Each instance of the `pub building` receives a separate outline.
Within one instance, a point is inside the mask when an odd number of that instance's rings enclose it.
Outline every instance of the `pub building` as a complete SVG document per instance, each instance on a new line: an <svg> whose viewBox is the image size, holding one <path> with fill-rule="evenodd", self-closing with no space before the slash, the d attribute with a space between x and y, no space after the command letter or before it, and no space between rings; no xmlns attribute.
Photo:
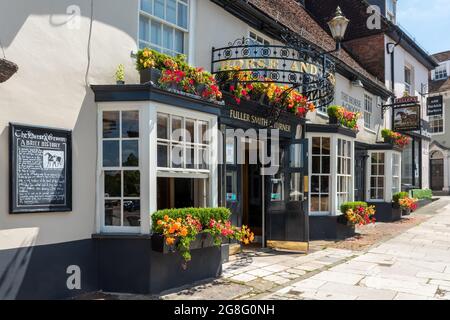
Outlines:
<svg viewBox="0 0 450 320"><path fill-rule="evenodd" d="M377 209L390 206L393 193L401 190L401 151L389 144L381 143L380 132L385 126L381 108L393 93L340 45L345 27L348 22L339 10L331 17L329 30L319 25L298 0L276 2L267 0L229 1L177 0L179 16L174 20L152 0L136 1L132 5L117 1L115 7L98 3L93 26L102 36L92 34L92 50L97 53L85 75L84 49L71 42L77 52L74 64L82 69L67 84L59 81L61 73L73 70L54 56L37 56L33 65L19 49L35 36L31 31L9 40L7 54L19 65L19 72L0 87L7 104L0 103L8 118L0 114L0 132L9 125L9 134L2 134L0 147L14 160L11 166L9 186L0 186L1 203L10 203L10 208L2 207L0 219L0 298L66 298L93 291L148 293L155 294L200 280L220 276L222 264L236 245L229 244L192 251L192 261L183 269L179 255L152 251L151 214L163 208L228 207L232 212L232 222L238 226L247 225L255 232L257 246L308 252L309 240L346 238L348 230L338 222L341 203L358 200L377 204ZM216 75L224 95L223 101L211 101L176 90L167 90L134 71L135 53L145 46L171 55L185 53L191 66L203 66ZM226 67L237 67L251 72L255 82L285 84L303 93L318 108L304 118L272 107L261 101L235 101L227 91L232 84ZM329 122L327 107L334 104L362 113L358 132ZM46 18L27 11L33 22L55 41L51 45L55 54L65 52L67 31L51 29ZM47 76L52 92L36 80L29 83L30 96L21 94L21 83L33 78L31 71L51 60L53 64ZM120 63L125 64L127 84L112 85L111 72ZM23 149L39 136L66 141L52 149L39 143L32 149ZM22 152L29 152L42 166L28 167ZM2 169L7 176L9 159L1 157ZM89 29L91 16L82 17L82 28ZM121 13L120 23L109 20L107 14L116 14ZM26 131L23 145L15 135ZM56 176L48 179L45 169L51 170ZM85 13L91 9L75 1ZM72 94L71 102L58 98ZM17 112L18 105L33 105ZM28 190L34 194L23 200ZM39 200L46 193L49 201Z"/></svg>

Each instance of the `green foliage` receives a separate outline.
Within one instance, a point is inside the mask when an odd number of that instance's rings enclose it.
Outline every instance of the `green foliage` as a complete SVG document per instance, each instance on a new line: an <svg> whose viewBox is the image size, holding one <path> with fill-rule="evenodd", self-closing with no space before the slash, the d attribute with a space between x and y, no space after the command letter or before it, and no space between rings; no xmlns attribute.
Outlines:
<svg viewBox="0 0 450 320"><path fill-rule="evenodd" d="M184 55L178 55L175 57L170 56L148 48L145 48L138 51L136 61L136 67L138 71L150 68L155 68L161 70L166 69L165 61L169 59L177 63L180 70L184 70L188 68L188 65L186 61L187 57Z"/></svg>
<svg viewBox="0 0 450 320"><path fill-rule="evenodd" d="M383 139L387 139L391 137L392 131L388 129L383 129L381 132L381 134Z"/></svg>
<svg viewBox="0 0 450 320"><path fill-rule="evenodd" d="M333 105L328 107L327 112L329 117L337 117L338 115L339 106L335 105Z"/></svg>
<svg viewBox="0 0 450 320"><path fill-rule="evenodd" d="M425 199L432 200L433 195L432 190L428 189L415 189L411 191L412 195L412 197L417 199L421 200Z"/></svg>
<svg viewBox="0 0 450 320"><path fill-rule="evenodd" d="M119 64L117 68L115 73L116 81L124 81L125 77L125 68L123 64Z"/></svg>
<svg viewBox="0 0 450 320"><path fill-rule="evenodd" d="M228 221L231 216L231 211L227 208L184 208L182 209L170 209L162 210L155 212L152 216L153 227L152 230L154 233L157 226L158 220L163 220L166 215L175 220L179 218L185 220L188 215L190 215L195 219L199 220L203 226L208 226L212 218L217 221Z"/></svg>
<svg viewBox="0 0 450 320"><path fill-rule="evenodd" d="M407 192L398 192L393 195L393 202L399 204L399 200L402 199L409 197L409 193Z"/></svg>
<svg viewBox="0 0 450 320"><path fill-rule="evenodd" d="M346 202L348 203L343 203L340 208L341 212L345 214L349 209L355 210L360 207L367 208L368 206L369 205L365 202Z"/></svg>

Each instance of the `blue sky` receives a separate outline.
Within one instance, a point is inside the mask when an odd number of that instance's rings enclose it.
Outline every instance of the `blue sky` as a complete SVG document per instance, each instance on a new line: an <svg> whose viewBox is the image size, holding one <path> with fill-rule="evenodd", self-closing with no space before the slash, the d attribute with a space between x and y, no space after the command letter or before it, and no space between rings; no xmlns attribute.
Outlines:
<svg viewBox="0 0 450 320"><path fill-rule="evenodd" d="M450 0L398 0L397 17L397 22L416 38L417 42L425 49L432 54L439 52L450 50Z"/></svg>

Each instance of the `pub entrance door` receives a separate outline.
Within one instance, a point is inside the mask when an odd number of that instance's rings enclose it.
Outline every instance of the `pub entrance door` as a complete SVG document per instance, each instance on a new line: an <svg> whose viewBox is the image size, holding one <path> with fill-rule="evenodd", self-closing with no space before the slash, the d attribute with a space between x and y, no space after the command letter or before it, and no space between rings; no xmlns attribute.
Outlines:
<svg viewBox="0 0 450 320"><path fill-rule="evenodd" d="M308 140L302 139L300 140L293 140L284 142L280 142L279 165L277 172L270 175L265 176L265 191L266 232L267 246L281 249L297 251L308 251L309 231L308 208Z"/></svg>
<svg viewBox="0 0 450 320"><path fill-rule="evenodd" d="M430 159L431 181L431 189L434 191L442 191L444 187L444 160L442 159L432 159L431 161Z"/></svg>
<svg viewBox="0 0 450 320"><path fill-rule="evenodd" d="M365 180L366 176L366 161L369 156L366 150L359 149L355 149L355 201L366 201L365 192L366 188L366 184Z"/></svg>

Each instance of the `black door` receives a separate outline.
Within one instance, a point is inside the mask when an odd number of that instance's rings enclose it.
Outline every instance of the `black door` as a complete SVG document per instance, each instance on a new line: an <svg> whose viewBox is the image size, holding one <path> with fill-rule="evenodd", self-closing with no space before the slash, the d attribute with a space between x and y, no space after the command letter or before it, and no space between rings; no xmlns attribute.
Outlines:
<svg viewBox="0 0 450 320"><path fill-rule="evenodd" d="M444 160L442 159L432 159L431 161L430 159L431 179L431 189L434 191L442 191L444 187Z"/></svg>
<svg viewBox="0 0 450 320"><path fill-rule="evenodd" d="M309 231L307 201L308 197L307 178L308 157L308 140L293 140L292 142L281 144L280 149L280 164L278 172L272 175L265 176L266 237L267 242L267 246L283 249L288 249L304 251L308 250Z"/></svg>
<svg viewBox="0 0 450 320"><path fill-rule="evenodd" d="M366 161L368 157L367 151L359 149L355 149L355 201L365 201L365 195L366 183L365 179L366 165Z"/></svg>

